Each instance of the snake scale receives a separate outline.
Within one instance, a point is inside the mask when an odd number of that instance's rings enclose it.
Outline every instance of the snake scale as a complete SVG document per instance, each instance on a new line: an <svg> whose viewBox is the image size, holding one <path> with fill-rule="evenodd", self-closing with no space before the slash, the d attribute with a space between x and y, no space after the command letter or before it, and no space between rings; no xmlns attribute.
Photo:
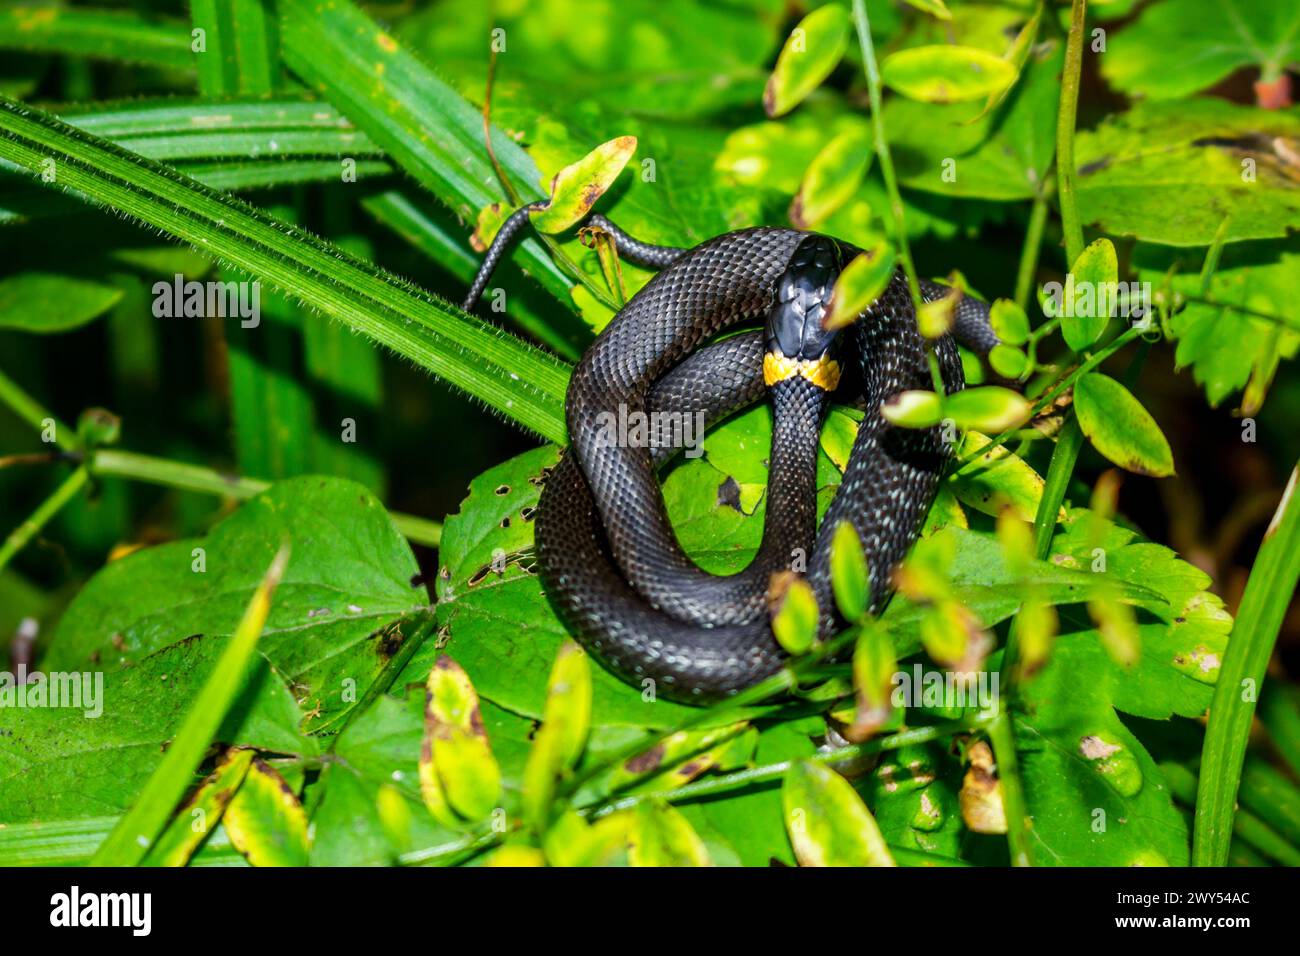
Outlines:
<svg viewBox="0 0 1300 956"><path fill-rule="evenodd" d="M772 633L766 599L771 576L801 555L821 613L819 635L825 639L843 625L835 610L829 575L831 533L842 520L852 524L870 561L872 608L880 609L891 594L891 572L910 548L934 499L950 450L939 429L894 428L881 414L881 404L902 390L933 388L929 361L905 278L896 272L878 300L851 327L837 334L824 331L821 320L839 271L860 251L842 240L792 229L759 227L724 234L686 250L636 241L602 216L592 215L587 226L610 235L621 257L660 271L616 315L583 355L572 376L565 400L570 445L545 481L535 519L535 553L545 593L583 646L617 675L671 699L702 703L726 697L776 673L785 657ZM762 544L748 567L728 577L703 572L682 550L666 511L656 469L680 449L684 432L667 424L686 414L713 423L766 396L773 402L774 423ZM816 518L816 456L822 416L837 384L836 398L865 411L840 485L818 529ZM958 304L952 331L934 341L933 350L948 393L965 387L956 341L983 355L997 343L985 305L967 295ZM464 305L472 310L494 269L534 208L526 205L507 220L489 250ZM615 440L608 422L640 412L652 425L642 441ZM949 291L943 284L922 283L923 296L930 301Z"/></svg>

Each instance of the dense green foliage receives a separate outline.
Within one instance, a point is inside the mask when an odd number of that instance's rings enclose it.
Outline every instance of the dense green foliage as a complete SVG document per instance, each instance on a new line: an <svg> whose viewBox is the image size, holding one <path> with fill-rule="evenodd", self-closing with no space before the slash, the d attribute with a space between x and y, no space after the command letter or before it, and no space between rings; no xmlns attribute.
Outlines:
<svg viewBox="0 0 1300 956"><path fill-rule="evenodd" d="M640 865L1295 864L1300 858L1300 705L1294 688L1300 504L1282 490L1297 464L1300 325L1300 111L1290 103L1289 72L1300 68L1300 9L1294 2L959 0L698 3L687 0L383 3L299 0L144 0L108 7L24 1L0 7L0 533L0 635L16 634L10 667L103 676L97 716L0 682L0 863ZM685 246L748 224L789 224L838 236L868 250L835 293L850 316L879 295L893 265L989 300L1002 342L989 370L964 355L972 388L954 397L910 391L883 410L900 427L943 427L955 460L885 613L865 616L866 563L853 535L835 545L835 600L851 628L818 644L806 593L790 591L776 625L791 667L725 704L692 709L619 681L578 649L538 583L531 524L544 478L566 439L562 405L572 361L650 275L573 228L591 203L638 239ZM664 471L664 497L683 546L708 571L737 571L757 550L765 509L771 411L755 406L710 430L701 455ZM513 208L549 199L476 317L456 308L486 243ZM260 284L260 320L157 312L174 279ZM824 426L817 472L821 508L834 496L862 411L836 406ZM1149 296L1145 315L1125 315L1080 295L1121 286ZM968 672L997 699L977 703L933 690ZM920 311L922 332L940 335L953 317L951 298ZM913 700L894 700L899 676L915 682ZM1257 700L1263 730L1246 746Z"/></svg>

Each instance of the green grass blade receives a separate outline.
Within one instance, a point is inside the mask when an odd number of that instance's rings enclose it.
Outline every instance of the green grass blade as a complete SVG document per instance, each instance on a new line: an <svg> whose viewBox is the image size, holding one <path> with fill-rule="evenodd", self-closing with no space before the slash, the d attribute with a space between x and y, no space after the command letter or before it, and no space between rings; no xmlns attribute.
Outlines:
<svg viewBox="0 0 1300 956"><path fill-rule="evenodd" d="M1214 692L1204 745L1197 791L1192 863L1197 866L1224 866L1227 862L1239 785L1248 736L1258 694L1284 615L1293 597L1300 574L1300 501L1295 494L1300 468L1295 468L1256 558L1243 595Z"/></svg>
<svg viewBox="0 0 1300 956"><path fill-rule="evenodd" d="M165 826L174 809L186 791L213 737L242 688L270 609L272 595L282 576L288 561L287 545L279 551L269 567L234 633L227 642L210 675L194 699L182 724L136 801L98 848L91 862L101 866L130 866L138 864Z"/></svg>
<svg viewBox="0 0 1300 956"><path fill-rule="evenodd" d="M97 203L106 205L176 237L283 290L420 365L519 424L551 440L564 441L563 401L569 374L567 364L348 254L311 234L275 220L235 198L218 193L171 170L77 130L39 110L0 95L0 158L37 172L54 163L57 185Z"/></svg>
<svg viewBox="0 0 1300 956"><path fill-rule="evenodd" d="M284 0L280 3L283 52L286 64L372 137L405 170L434 193L464 221L472 223L483 206L506 199L486 153L482 114L348 0ZM500 130L492 127L492 149L524 202L543 197L539 187L540 172L529 155ZM570 302L571 281L558 269L535 239L528 239L520 245L514 259L560 301Z"/></svg>
<svg viewBox="0 0 1300 956"><path fill-rule="evenodd" d="M195 54L198 69L200 90L208 95L250 94L259 96L271 93L279 83L280 69L274 18L267 14L262 0L190 0L193 28L205 30L205 51Z"/></svg>
<svg viewBox="0 0 1300 956"><path fill-rule="evenodd" d="M21 3L0 9L0 47L33 52L62 53L187 70L193 69L189 30L181 21L146 19L132 12L60 7L55 7L45 3Z"/></svg>

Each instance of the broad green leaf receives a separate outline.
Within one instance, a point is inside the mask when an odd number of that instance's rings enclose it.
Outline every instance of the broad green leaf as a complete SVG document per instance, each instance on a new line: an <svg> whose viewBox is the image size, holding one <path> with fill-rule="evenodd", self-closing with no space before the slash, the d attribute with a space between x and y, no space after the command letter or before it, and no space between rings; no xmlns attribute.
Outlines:
<svg viewBox="0 0 1300 956"><path fill-rule="evenodd" d="M848 11L838 3L830 3L806 15L794 29L784 45L763 94L763 105L768 116L775 118L790 112L822 83L843 57L848 47L850 23Z"/></svg>
<svg viewBox="0 0 1300 956"><path fill-rule="evenodd" d="M842 521L836 528L832 539L830 563L832 589L837 608L847 621L857 621L866 612L870 597L869 569L861 540L850 522Z"/></svg>
<svg viewBox="0 0 1300 956"><path fill-rule="evenodd" d="M637 139L633 136L622 136L600 145L581 159L558 172L552 179L548 204L530 217L535 228L542 233L556 233L565 231L585 217L596 201L611 185L630 159L637 147Z"/></svg>
<svg viewBox="0 0 1300 956"><path fill-rule="evenodd" d="M222 638L197 636L142 659L132 667L103 673L103 691L83 709L0 707L0 818L8 822L72 820L92 815L123 812L148 780L227 641ZM215 736L225 744L255 747L278 753L314 755L317 745L297 729L304 716L284 682L263 662L257 662L236 706ZM102 706L102 716L86 720L84 712L95 713ZM0 694L13 694L12 684Z"/></svg>
<svg viewBox="0 0 1300 956"><path fill-rule="evenodd" d="M63 332L82 326L107 311L123 297L123 290L115 286L80 276L32 271L25 271L0 279L0 327L40 333Z"/></svg>
<svg viewBox="0 0 1300 956"><path fill-rule="evenodd" d="M1044 484L1043 479L1023 460L1003 445L981 453L969 463L954 471L948 479L958 500L986 514L997 515L1005 506L1011 506L1022 519L1032 521L1036 515ZM979 452L992 442L987 436L976 430L967 430L962 437L957 453L963 456Z"/></svg>
<svg viewBox="0 0 1300 956"><path fill-rule="evenodd" d="M1284 70L1300 65L1300 8L1287 0L1256 0L1250 3L1226 5L1218 0L1181 0L1177 2L1146 5L1136 20L1111 36L1105 55L1098 58L1103 75L1112 86L1136 99L1176 99L1213 86L1241 68L1259 69L1262 81L1275 81Z"/></svg>
<svg viewBox="0 0 1300 956"><path fill-rule="evenodd" d="M223 756L214 770L181 808L142 861L143 866L177 867L186 865L198 847L218 825L228 805L242 783L255 755L254 751L247 749L232 749Z"/></svg>
<svg viewBox="0 0 1300 956"><path fill-rule="evenodd" d="M881 63L881 77L884 83L909 98L929 103L950 103L961 102L997 94L1015 81L1017 72L1014 66L1000 57L976 48L946 45L911 47L891 53Z"/></svg>
<svg viewBox="0 0 1300 956"><path fill-rule="evenodd" d="M1174 359L1179 368L1190 367L1194 378L1205 390L1209 403L1217 406L1234 392L1251 386L1250 402L1243 399L1242 415L1249 416L1256 413L1281 360L1293 358L1300 347L1300 318L1296 318L1292 307L1300 293L1300 240L1293 238L1283 241L1234 243L1225 248L1205 294L1222 307L1190 301L1167 321L1167 328L1178 341ZM1158 291L1165 285L1167 274L1173 269L1171 284L1175 294L1198 295L1201 291L1200 271L1202 250L1181 250L1139 242L1133 253L1133 264L1141 281L1148 282ZM1270 320L1246 313L1246 309L1279 318Z"/></svg>
<svg viewBox="0 0 1300 956"><path fill-rule="evenodd" d="M857 190L871 164L874 154L870 137L861 132L852 131L841 134L830 140L809 165L790 208L789 217L791 224L800 229L815 229L829 216L844 205Z"/></svg>
<svg viewBox="0 0 1300 956"><path fill-rule="evenodd" d="M1063 634L1045 668L1022 687L1022 703L1014 721L1027 810L1034 824L1028 831L1035 861L1045 865L1186 865L1189 851L1186 825L1173 804L1155 762L1115 713L1110 699L1117 669L1095 642Z"/></svg>
<svg viewBox="0 0 1300 956"><path fill-rule="evenodd" d="M960 429L973 429L989 433L996 433L1020 424L1028 419L1031 408L1030 404L1021 394L1000 386L975 386L943 398L943 413L945 418L951 418Z"/></svg>
<svg viewBox="0 0 1300 956"><path fill-rule="evenodd" d="M911 746L883 754L880 763L868 776L865 792L881 831L892 850L914 849L952 860L958 858L966 834L958 802L962 773L960 762L941 745ZM909 865L901 852L897 857L900 865Z"/></svg>
<svg viewBox="0 0 1300 956"><path fill-rule="evenodd" d="M259 758L253 762L242 784L227 808L223 823L232 843L249 862L256 866L306 866L309 848L306 814L295 793L280 774Z"/></svg>
<svg viewBox="0 0 1300 956"><path fill-rule="evenodd" d="M1118 260L1113 244L1107 238L1100 238L1089 244L1080 254L1072 266L1063 295L1063 301L1058 304L1062 336L1071 349L1077 352L1083 352L1094 344L1104 330L1110 318L1109 304L1113 302L1110 290L1116 289L1118 280Z"/></svg>
<svg viewBox="0 0 1300 956"><path fill-rule="evenodd" d="M906 186L943 196L1004 201L1032 198L1040 192L1054 156L1056 115L1064 45L1052 38L1035 47L1028 58L1019 81L1006 92L1003 104L972 121L973 104L936 105L896 96L885 103L885 119L900 181Z"/></svg>
<svg viewBox="0 0 1300 956"><path fill-rule="evenodd" d="M881 238L864 250L845 267L837 279L823 323L827 329L841 328L857 321L885 290L894 274L895 258L892 246Z"/></svg>
<svg viewBox="0 0 1300 956"><path fill-rule="evenodd" d="M425 730L420 757L420 775L421 791L430 810L439 821L450 826L457 824L457 814L465 822L474 823L487 817L498 805L501 794L501 773L491 749L480 711L478 695L463 669L450 656L442 655L434 662L426 684Z"/></svg>
<svg viewBox="0 0 1300 956"><path fill-rule="evenodd" d="M772 630L779 643L789 654L798 655L809 651L816 639L819 614L816 598L810 585L802 578L790 577L776 587L785 589L776 599L772 616Z"/></svg>
<svg viewBox="0 0 1300 956"><path fill-rule="evenodd" d="M783 781L782 796L787 832L801 866L895 866L894 861L874 819L860 797L846 780L827 766L802 759L791 766Z"/></svg>
<svg viewBox="0 0 1300 956"><path fill-rule="evenodd" d="M414 556L375 496L359 485L336 478L303 477L279 483L249 501L203 538L182 540L144 549L105 566L78 595L59 622L46 662L52 670L80 670L93 662L106 669L137 663L153 653L197 634L218 638L231 635L259 583L259 571L287 538L294 551L258 649L296 687L310 709L321 708L310 729L336 726L407 636L413 635L428 603Z"/></svg>
<svg viewBox="0 0 1300 956"><path fill-rule="evenodd" d="M1128 470L1158 477L1174 475L1174 464L1170 447L1154 418L1122 384L1100 373L1090 372L1075 383L1074 399L1080 425L1085 435L1106 458Z"/></svg>
<svg viewBox="0 0 1300 956"><path fill-rule="evenodd" d="M663 802L646 800L638 803L632 814L632 822L629 832L629 862L636 867L712 866L707 850L699 836L678 810Z"/></svg>
<svg viewBox="0 0 1300 956"><path fill-rule="evenodd" d="M924 429L932 427L940 422L944 416L944 401L936 392L925 390L905 390L895 394L882 404L880 410L883 417L892 424L905 428Z"/></svg>
<svg viewBox="0 0 1300 956"><path fill-rule="evenodd" d="M203 684L187 702L187 712L164 755L135 801L97 850L91 862L104 866L132 865L139 862L162 831L187 785L187 778L194 773L228 713L234 708L256 659L256 646L268 619L273 595L283 578L290 554L288 546L282 544L263 574L238 623Z"/></svg>
<svg viewBox="0 0 1300 956"><path fill-rule="evenodd" d="M1225 235L1226 241L1283 237L1300 226L1300 188L1294 144L1300 136L1300 119L1293 111L1252 109L1214 97L1179 101L1139 103L1127 112L1110 116L1093 130L1079 132L1076 148L1078 204L1083 222L1095 224L1108 232L1179 247L1212 244L1228 210L1232 213Z"/></svg>

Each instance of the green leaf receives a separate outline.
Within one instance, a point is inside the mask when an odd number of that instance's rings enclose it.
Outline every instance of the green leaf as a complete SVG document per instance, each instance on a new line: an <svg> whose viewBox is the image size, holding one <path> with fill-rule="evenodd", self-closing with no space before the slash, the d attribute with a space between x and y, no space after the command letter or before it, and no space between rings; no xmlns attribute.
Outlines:
<svg viewBox="0 0 1300 956"><path fill-rule="evenodd" d="M842 271L836 281L823 323L826 329L842 328L855 322L884 292L893 276L895 267L895 258L892 246L883 237L857 255Z"/></svg>
<svg viewBox="0 0 1300 956"><path fill-rule="evenodd" d="M791 224L800 229L814 229L849 200L858 189L871 164L874 154L870 137L861 131L850 131L831 138L808 167L789 211Z"/></svg>
<svg viewBox="0 0 1300 956"><path fill-rule="evenodd" d="M46 660L52 670L79 670L96 661L105 668L134 663L195 633L217 638L233 634L243 609L259 586L258 572L287 538L294 553L258 649L322 711L312 730L335 726L380 671L428 604L424 590L411 582L420 573L412 553L377 499L363 487L341 479L306 477L277 483L218 524L206 538L183 540L143 549L104 567L72 602L60 622Z"/></svg>
<svg viewBox="0 0 1300 956"><path fill-rule="evenodd" d="M1257 412L1281 360L1293 358L1300 349L1300 319L1295 318L1291 307L1300 295L1300 240L1293 238L1283 241L1234 243L1226 248L1205 290L1198 273L1202 253L1140 243L1134 249L1132 262L1140 280L1160 290L1172 270L1170 285L1175 294L1203 296L1223 305L1188 302L1166 322L1167 328L1177 340L1175 360L1177 368L1191 367L1195 381L1203 387L1210 403L1217 406L1235 391L1250 387L1250 395L1243 398L1242 414L1248 416ZM1277 316L1273 321L1252 313Z"/></svg>
<svg viewBox="0 0 1300 956"><path fill-rule="evenodd" d="M848 11L838 3L830 3L806 15L794 29L782 49L763 95L763 105L768 116L774 118L790 112L822 83L843 57L848 47L850 22Z"/></svg>
<svg viewBox="0 0 1300 956"><path fill-rule="evenodd" d="M1034 825L1027 830L1034 860L1044 865L1186 865L1188 857L1187 831L1154 760L1113 711L1110 699L1115 667L1095 643L1064 636L1058 640L1049 664L1023 687L1014 723L1025 801Z"/></svg>
<svg viewBox="0 0 1300 956"><path fill-rule="evenodd" d="M55 7L42 3L19 3L0 10L0 47L37 52L56 52L158 66L183 71L194 69L188 27L182 21L145 19L133 12Z"/></svg>
<svg viewBox="0 0 1300 956"><path fill-rule="evenodd" d="M819 614L816 598L810 585L804 579L791 577L784 582L784 593L777 599L772 617L772 630L777 640L786 651L794 656L809 651L816 639Z"/></svg>
<svg viewBox="0 0 1300 956"><path fill-rule="evenodd" d="M1107 238L1100 238L1089 244L1076 259L1067 280L1073 292L1072 296L1067 293L1063 302L1057 304L1062 336L1073 351L1082 352L1092 346L1103 332L1110 318L1110 311L1103 303L1112 301L1108 290L1115 289L1118 281L1118 260L1113 244Z"/></svg>
<svg viewBox="0 0 1300 956"><path fill-rule="evenodd" d="M1176 99L1210 87L1242 68L1259 68L1262 81L1275 81L1284 70L1300 65L1300 8L1286 0L1266 0L1226 6L1219 0L1180 0L1176 3L1157 3L1144 8L1138 18L1111 37L1105 56L1099 57L1102 74L1114 88L1136 99Z"/></svg>
<svg viewBox="0 0 1300 956"><path fill-rule="evenodd" d="M782 796L787 832L801 866L891 866L895 864L877 824L860 797L846 780L829 767L807 760L800 760L791 766L783 781Z"/></svg>
<svg viewBox="0 0 1300 956"><path fill-rule="evenodd" d="M49 333L66 331L82 326L107 311L123 297L123 290L112 285L77 276L34 271L25 271L0 280L0 328L11 328L30 332Z"/></svg>
<svg viewBox="0 0 1300 956"><path fill-rule="evenodd" d="M198 847L216 827L231 800L242 783L256 754L250 749L232 749L224 755L213 772L181 808L142 861L143 866L179 867L187 864Z"/></svg>
<svg viewBox="0 0 1300 956"><path fill-rule="evenodd" d="M275 590L283 578L289 557L288 546L282 546L264 573L236 628L201 688L190 701L186 715L160 762L132 806L97 850L91 862L103 866L132 865L139 862L162 831L177 802L186 789L189 776L193 773L244 685L256 653L256 644L266 624Z"/></svg>
<svg viewBox="0 0 1300 956"><path fill-rule="evenodd" d="M938 20L949 21L952 19L952 15L945 4L944 0L905 0L909 5L933 16Z"/></svg>
<svg viewBox="0 0 1300 956"><path fill-rule="evenodd" d="M851 733L852 740L863 740L873 735L889 721L893 711L892 701L893 681L898 668L893 642L887 628L873 623L864 625L855 644L852 664L857 703Z"/></svg>
<svg viewBox="0 0 1300 956"><path fill-rule="evenodd" d="M58 122L42 112L0 97L0 128L9 134L0 139L0 157L36 171L47 161L55 163L57 185L115 208L196 245L292 294L472 392L515 420L559 438L562 433L562 400L568 368L541 352L500 333L430 297L413 292L395 278L353 258L305 232L274 220L233 198L216 193L161 166L133 156Z"/></svg>
<svg viewBox="0 0 1300 956"><path fill-rule="evenodd" d="M997 374L1008 379L1018 379L1024 374L1028 364L1028 359L1024 352L1014 346L1001 344L994 347L990 352L988 358L990 365Z"/></svg>
<svg viewBox="0 0 1300 956"><path fill-rule="evenodd" d="M1295 152L1285 146L1300 137L1300 118L1291 111L1251 109L1214 97L1172 102L1143 102L1126 112L1107 118L1093 130L1080 132L1076 141L1077 193L1081 219L1112 233L1175 246L1211 245L1229 209L1232 214L1224 237L1229 243L1249 239L1283 237L1300 226L1300 179L1296 175Z"/></svg>
<svg viewBox="0 0 1300 956"><path fill-rule="evenodd" d="M637 139L633 136L622 136L600 145L581 159L559 171L551 182L550 197L545 207L531 215L531 221L537 230L544 233L558 233L567 230L585 217L596 201L610 186L629 161L637 146Z"/></svg>
<svg viewBox="0 0 1300 956"><path fill-rule="evenodd" d="M844 618L849 621L857 621L866 612L870 595L868 564L861 540L850 522L842 521L836 528L832 539L830 563L832 588L837 607Z"/></svg>
<svg viewBox="0 0 1300 956"><path fill-rule="evenodd" d="M969 463L954 471L949 478L953 492L960 501L986 514L997 515L1004 507L1011 506L1022 519L1031 521L1035 518L1044 487L1043 478L1022 459L1002 445L982 452ZM990 445L992 440L975 429L964 432L958 451L963 456L973 454Z"/></svg>
<svg viewBox="0 0 1300 956"><path fill-rule="evenodd" d="M1099 452L1112 462L1136 473L1164 477L1175 474L1171 449L1157 423L1136 398L1120 383L1100 373L1092 372L1079 379L1075 385L1075 406L1081 428Z"/></svg>
<svg viewBox="0 0 1300 956"><path fill-rule="evenodd" d="M1258 694L1285 615L1293 598L1300 572L1300 500L1295 496L1300 479L1300 466L1295 466L1270 524L1246 585L1219 682L1214 695L1203 751L1197 797L1194 862L1199 865L1224 865L1227 857L1238 784Z"/></svg>
<svg viewBox="0 0 1300 956"><path fill-rule="evenodd" d="M975 386L945 397L943 401L943 414L954 421L959 429L973 429L989 433L997 433L1022 423L1028 419L1031 408L1030 403L1019 393L1000 386Z"/></svg>
<svg viewBox="0 0 1300 956"><path fill-rule="evenodd" d="M223 823L233 845L253 866L272 867L298 867L307 865L309 846L306 815L294 791L279 773L261 759L254 761L237 792L224 813Z"/></svg>
<svg viewBox="0 0 1300 956"><path fill-rule="evenodd" d="M1029 322L1024 309L1012 300L999 298L991 305L989 318L991 325L1003 343L1010 346L1021 346L1027 341L1030 331Z"/></svg>
<svg viewBox="0 0 1300 956"><path fill-rule="evenodd" d="M937 393L927 390L904 390L893 395L881 405L881 414L890 423L904 428L921 429L931 428L942 420L944 413L944 401Z"/></svg>
<svg viewBox="0 0 1300 956"><path fill-rule="evenodd" d="M881 63L881 77L884 83L909 98L928 103L949 103L962 102L997 94L1014 82L1017 74L1015 67L1000 57L978 48L944 45L907 48L891 53Z"/></svg>

